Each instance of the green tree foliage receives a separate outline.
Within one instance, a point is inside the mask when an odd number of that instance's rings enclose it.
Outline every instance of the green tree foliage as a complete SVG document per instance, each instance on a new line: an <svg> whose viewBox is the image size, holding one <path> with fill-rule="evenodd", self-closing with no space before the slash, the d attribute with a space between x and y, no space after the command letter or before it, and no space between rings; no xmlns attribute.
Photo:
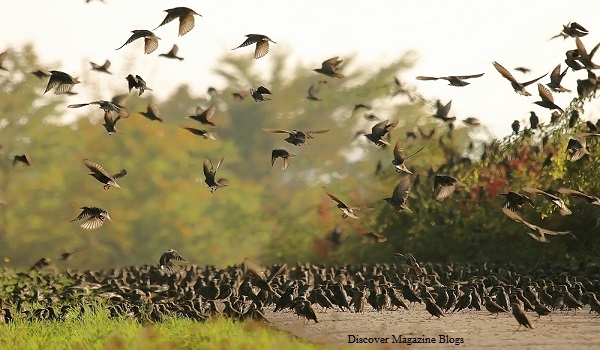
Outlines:
<svg viewBox="0 0 600 350"><path fill-rule="evenodd" d="M0 208L0 255L13 266L28 266L42 256L53 257L64 251L88 247L74 258L81 267L132 264L154 264L162 252L173 247L194 264L234 264L249 255L268 263L276 261L315 260L341 263L389 261L395 251L410 252L424 260L500 260L523 261L583 257L590 251L597 252L597 209L577 199L568 199L574 210L573 216L559 218L541 198L535 198L536 207L521 212L525 219L546 228L573 231L579 240L568 237L550 237L550 244L541 244L526 236L526 228L506 218L500 210L503 201L495 194L525 186L545 188L569 187L593 194L600 191L594 172L598 161L593 156L573 163L564 160L567 137L585 126L580 121L571 127L566 119L533 131L491 142L485 127L470 128L458 124L452 134L446 125L431 117L431 104L406 87L397 95L393 77L412 66L415 58L411 53L377 69L353 68L352 58L344 58L343 79L333 79L317 74L308 66L289 67L284 56L270 55L273 62L271 72L257 72L251 60L225 56L216 71L227 83L221 93L195 97L184 84L165 100L157 100L149 91L140 98L132 94L125 103L132 116L118 122L118 135L109 136L102 126L102 111L92 106L80 110L82 118L66 125L58 122L68 103L81 103L77 96L61 97L41 93L46 83L28 73L39 65L31 46L18 51L13 50L6 63L11 69L0 76L0 140L2 155L0 166L0 197L9 202ZM384 200L402 178L392 167L392 147L378 148L356 132L369 130L376 122L363 118L364 110L353 111L359 102L374 106L367 113L399 123L390 135L392 143L401 138L407 154L426 148L406 162L416 175L408 204L414 213L397 213ZM440 203L431 199L432 175L439 172L460 178L468 187ZM88 175L82 159L91 158L113 173L127 168L128 175L118 181L122 187L103 191L101 185ZM217 105L214 117L216 141L205 140L186 131L183 127L207 128L186 117L193 114L197 106L206 107ZM84 231L72 220L86 204L106 209L113 219L96 231ZM311 130L330 129L328 133L316 135L307 145L297 146L284 142L285 134L264 133L263 128ZM205 156L214 163L225 157L217 176L226 178L229 185L212 194L205 184L201 167ZM324 184L350 205L373 207L372 212L358 212L360 220L343 219L334 202L322 191ZM295 155L284 173L277 162L271 169L270 158L273 148L285 148ZM272 91L271 101L255 102L248 94L249 87L262 85ZM140 115L150 100L157 104L164 123L152 122ZM367 244L361 235L372 230L388 237L385 243ZM32 159L32 167L11 166L12 156L23 152ZM338 225L344 231L339 245L326 235ZM309 86L319 86L318 101L306 99ZM564 115L583 108L583 102L575 100ZM542 165L549 151L553 153L552 163L543 169ZM247 96L241 100L233 98L233 92ZM78 88L94 87L85 80ZM381 162L382 169L375 175L376 163Z"/></svg>

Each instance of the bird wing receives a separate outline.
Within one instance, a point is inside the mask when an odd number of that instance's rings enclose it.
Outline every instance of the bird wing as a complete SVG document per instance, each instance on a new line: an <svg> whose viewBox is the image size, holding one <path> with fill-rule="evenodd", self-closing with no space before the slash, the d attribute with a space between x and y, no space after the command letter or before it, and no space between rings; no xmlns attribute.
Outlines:
<svg viewBox="0 0 600 350"><path fill-rule="evenodd" d="M515 212L514 212L507 208L502 208L502 212L508 217L513 220L526 226L532 230L536 231L538 227L526 221Z"/></svg>
<svg viewBox="0 0 600 350"><path fill-rule="evenodd" d="M416 79L419 80L429 81L432 80L438 80L441 78L437 77L421 76L417 76Z"/></svg>
<svg viewBox="0 0 600 350"><path fill-rule="evenodd" d="M579 191L565 188L559 188L557 191L562 194L570 196L581 197L588 199L590 199L590 196L586 194Z"/></svg>
<svg viewBox="0 0 600 350"><path fill-rule="evenodd" d="M239 48L248 46L256 43L263 39L259 36L251 34L245 36L247 36L247 39L241 44L237 47L231 50L233 50L238 49Z"/></svg>
<svg viewBox="0 0 600 350"><path fill-rule="evenodd" d="M342 201L326 187L324 185L323 188L325 192L331 199L335 201L339 204L346 207L348 206Z"/></svg>
<svg viewBox="0 0 600 350"><path fill-rule="evenodd" d="M83 103L79 104L71 104L66 107L68 108L78 108L86 106L92 104L90 103Z"/></svg>
<svg viewBox="0 0 600 350"><path fill-rule="evenodd" d="M537 78L527 82L522 83L521 85L524 87L525 87L531 84L536 82L546 76L548 73L545 74Z"/></svg>
<svg viewBox="0 0 600 350"><path fill-rule="evenodd" d="M194 15L192 12L188 12L185 14L180 16L179 19L180 22L179 27L179 36L183 36L184 35L193 29L195 25Z"/></svg>
<svg viewBox="0 0 600 350"><path fill-rule="evenodd" d="M402 141L399 139L396 143L393 150L393 155L395 159L395 160L399 160L402 161L405 159L405 155L403 147Z"/></svg>
<svg viewBox="0 0 600 350"><path fill-rule="evenodd" d="M579 37L576 37L575 39L578 55L584 58L589 58L589 56L585 47Z"/></svg>
<svg viewBox="0 0 600 350"><path fill-rule="evenodd" d="M412 185L412 178L409 174L402 179L394 189L392 196L392 198L393 198L404 203L407 201Z"/></svg>
<svg viewBox="0 0 600 350"><path fill-rule="evenodd" d="M246 270L247 275L248 274L255 279L257 279L264 282L267 282L266 270L267 269L257 263L246 257L244 260L243 264Z"/></svg>
<svg viewBox="0 0 600 350"><path fill-rule="evenodd" d="M124 169L123 169L118 173L113 175L114 180L115 179L118 179L124 177L126 174L127 176L127 171Z"/></svg>
<svg viewBox="0 0 600 350"><path fill-rule="evenodd" d="M153 35L145 37L144 53L147 54L151 53L154 51L158 48L158 39L159 38L154 35Z"/></svg>
<svg viewBox="0 0 600 350"><path fill-rule="evenodd" d="M466 79L477 78L482 76L486 73L480 73L482 74L468 75L460 76L456 76L457 78L462 79Z"/></svg>
<svg viewBox="0 0 600 350"><path fill-rule="evenodd" d="M83 162L89 170L97 174L101 174L114 181L114 178L99 164L89 159L83 159Z"/></svg>
<svg viewBox="0 0 600 350"><path fill-rule="evenodd" d="M205 157L204 161L203 162L203 172L206 178L212 178L214 179L215 174L212 163L209 158Z"/></svg>
<svg viewBox="0 0 600 350"><path fill-rule="evenodd" d="M254 57L256 59L258 59L266 55L269 51L269 42L266 40L261 40L256 43L256 47Z"/></svg>
<svg viewBox="0 0 600 350"><path fill-rule="evenodd" d="M512 75L510 72L501 65L495 61L492 61L493 65L498 72L506 79L515 84L520 84Z"/></svg>
<svg viewBox="0 0 600 350"><path fill-rule="evenodd" d="M538 84L538 88L539 96L541 97L542 101L548 101L552 103L554 103L554 100L552 95L550 91L543 85L539 83Z"/></svg>
<svg viewBox="0 0 600 350"><path fill-rule="evenodd" d="M293 134L293 132L291 131L280 129L275 129L263 128L262 130L266 132L273 133L282 133Z"/></svg>
<svg viewBox="0 0 600 350"><path fill-rule="evenodd" d="M337 66L343 61L339 60L339 56L335 56L337 57L333 57L322 62L322 69L329 69L332 71L334 71Z"/></svg>
<svg viewBox="0 0 600 350"><path fill-rule="evenodd" d="M306 134L322 134L327 132L331 129L325 129L321 130L316 130L306 131L302 131Z"/></svg>
<svg viewBox="0 0 600 350"><path fill-rule="evenodd" d="M83 223L80 226L85 229L91 230L96 229L102 226L104 222L104 218L103 217L95 216L91 216Z"/></svg>
<svg viewBox="0 0 600 350"><path fill-rule="evenodd" d="M160 112L159 111L158 107L155 103L151 102L148 102L147 108L147 112L156 117L158 117Z"/></svg>

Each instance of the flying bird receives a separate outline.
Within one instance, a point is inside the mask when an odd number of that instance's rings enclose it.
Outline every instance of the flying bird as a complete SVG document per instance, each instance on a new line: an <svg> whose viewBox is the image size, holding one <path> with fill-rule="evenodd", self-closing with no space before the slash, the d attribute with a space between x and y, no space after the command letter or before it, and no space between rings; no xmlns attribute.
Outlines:
<svg viewBox="0 0 600 350"><path fill-rule="evenodd" d="M560 37L564 39L571 37L576 38L585 36L589 34L589 31L582 26L576 22L570 22L566 25L563 25L563 27L562 31L558 34L554 36L549 39L550 40Z"/></svg>
<svg viewBox="0 0 600 350"><path fill-rule="evenodd" d="M475 127L476 126L480 126L481 124L481 123L478 118L472 117L468 117L462 121L463 123L469 126Z"/></svg>
<svg viewBox="0 0 600 350"><path fill-rule="evenodd" d="M158 41L160 38L155 35L152 31L146 30L133 30L132 33L133 33L127 41L120 47L115 50L118 50L138 39L144 38L144 53L147 54L151 53L158 48Z"/></svg>
<svg viewBox="0 0 600 350"><path fill-rule="evenodd" d="M561 64L558 64L553 70L550 74L550 83L546 84L552 91L560 93L561 92L570 92L572 91L565 88L561 85L562 80L566 74L568 70L568 68L564 68L566 69L561 73Z"/></svg>
<svg viewBox="0 0 600 350"><path fill-rule="evenodd" d="M178 252L173 249L169 249L163 253L160 257L158 266L162 270L172 273L176 271L178 266L172 263L171 261L179 261L187 263L188 261L181 256Z"/></svg>
<svg viewBox="0 0 600 350"><path fill-rule="evenodd" d="M578 133L575 139L570 138L567 145L567 153L571 154L570 162L578 161L586 155L591 155L587 147L587 137L599 137L600 134L590 133Z"/></svg>
<svg viewBox="0 0 600 350"><path fill-rule="evenodd" d="M92 69L92 70L109 74L113 74L112 73L108 71L109 67L111 66L111 62L109 60L105 60L104 64L100 65L93 62L90 62Z"/></svg>
<svg viewBox="0 0 600 350"><path fill-rule="evenodd" d="M216 111L216 105L212 105L206 109L201 108L203 107L197 106L196 109L195 115L189 116L189 118L190 118L201 123L201 124L215 126L215 125L211 120L214 115Z"/></svg>
<svg viewBox="0 0 600 350"><path fill-rule="evenodd" d="M174 44L172 48L171 48L169 52L161 54L159 54L159 57L163 57L171 59L176 59L180 61L184 60L184 58L179 56L177 56L177 54L179 50L178 46Z"/></svg>
<svg viewBox="0 0 600 350"><path fill-rule="evenodd" d="M373 143L378 146L391 145L384 137L398 124L394 122L388 124L389 120L385 120L378 123L373 126L370 134L365 134L364 136Z"/></svg>
<svg viewBox="0 0 600 350"><path fill-rule="evenodd" d="M269 42L276 43L267 36L259 34L249 34L245 36L248 38L240 45L232 50L251 45L256 44L254 56L255 59L258 59L266 55L269 51Z"/></svg>
<svg viewBox="0 0 600 350"><path fill-rule="evenodd" d="M457 187L462 187L466 185L456 178L448 175L435 175L434 180L433 194L433 198L437 201L441 201L447 198L453 194Z"/></svg>
<svg viewBox="0 0 600 350"><path fill-rule="evenodd" d="M502 208L506 208L512 211L516 211L524 205L528 203L533 207L534 205L532 200L527 196L518 193L513 191L510 191L506 193L497 193L505 197L505 201Z"/></svg>
<svg viewBox="0 0 600 350"><path fill-rule="evenodd" d="M461 87L471 84L469 83L464 80L481 77L485 74L483 73L480 74L460 76L433 77L425 76L419 76L415 78L418 80L422 80L426 81L435 80L441 80L439 79L445 80L449 82L449 85L457 87Z"/></svg>
<svg viewBox="0 0 600 350"><path fill-rule="evenodd" d="M393 152L394 159L392 160L392 164L393 164L397 173L404 172L410 174L414 174L405 166L405 161L410 158L424 149L422 146L420 149L408 156L405 155L402 142L399 138L394 147Z"/></svg>
<svg viewBox="0 0 600 350"><path fill-rule="evenodd" d="M203 137L205 139L216 140L216 139L213 133L209 131L204 129L200 129L189 127L184 127L182 128L190 132L195 135Z"/></svg>
<svg viewBox="0 0 600 350"><path fill-rule="evenodd" d="M147 87L146 83L143 79L143 78L138 75L135 75L135 77L131 74L130 74L125 78L128 82L128 88L130 93L132 89L138 89L139 91L139 95L137 96L141 96L146 90L153 91L152 89Z"/></svg>
<svg viewBox="0 0 600 350"><path fill-rule="evenodd" d="M103 126L109 135L113 135L117 133L116 125L118 121L122 118L126 118L119 115L117 115L117 117L113 119L112 114L113 113L105 111L104 116L104 122Z"/></svg>
<svg viewBox="0 0 600 350"><path fill-rule="evenodd" d="M159 117L160 113L158 107L155 103L151 102L148 102L146 111L144 112L139 113L146 118L152 121L158 121L162 123L164 121Z"/></svg>
<svg viewBox="0 0 600 350"><path fill-rule="evenodd" d="M561 113L564 112L563 109L558 106L554 103L554 99L550 91L543 85L539 83L538 84L538 90L541 101L535 101L534 103L540 106L551 110L555 110L556 109L560 111Z"/></svg>
<svg viewBox="0 0 600 350"><path fill-rule="evenodd" d="M179 31L178 36L183 36L194 28L195 24L194 15L202 16L193 10L189 8L185 7L177 7L170 9L164 10L167 14L163 21L160 23L161 24L152 30L154 30L172 21L177 18L179 19Z"/></svg>
<svg viewBox="0 0 600 350"><path fill-rule="evenodd" d="M451 123L456 120L456 117L449 117L449 112L451 108L452 101L449 101L446 105L442 104L440 100L436 100L436 112L432 117L442 120L442 121L447 123Z"/></svg>
<svg viewBox="0 0 600 350"><path fill-rule="evenodd" d="M520 72L524 74L527 74L531 72L531 69L530 69L526 67L521 66L514 68L514 70Z"/></svg>
<svg viewBox="0 0 600 350"><path fill-rule="evenodd" d="M278 157L282 158L282 170L286 170L288 167L290 162L290 158L294 156L296 156L284 149L273 149L271 155L271 163L273 168L275 162Z"/></svg>
<svg viewBox="0 0 600 350"><path fill-rule="evenodd" d="M398 212L405 211L412 212L406 204L409 196L412 184L412 179L411 175L406 175L398 184L394 189L391 197L383 199L386 201Z"/></svg>
<svg viewBox="0 0 600 350"><path fill-rule="evenodd" d="M50 70L51 75L46 88L44 94L53 88L56 87L54 94L58 95L60 94L64 94L68 93L72 89L75 84L79 84L81 82L76 78L74 78L68 74L64 72L55 70Z"/></svg>
<svg viewBox="0 0 600 350"><path fill-rule="evenodd" d="M25 154L21 154L23 155L14 155L12 162L12 166L14 167L16 165L20 163L26 166L31 166L30 162L28 158Z"/></svg>
<svg viewBox="0 0 600 350"><path fill-rule="evenodd" d="M358 219L358 218L354 213L355 209L357 211L369 211L373 209L373 208L350 207L342 201L326 187L324 185L323 188L326 194L333 200L337 203L337 207L343 212L342 217L344 219L348 217L356 219Z"/></svg>
<svg viewBox="0 0 600 350"><path fill-rule="evenodd" d="M344 76L338 72L338 68L339 66L343 61L344 60L339 60L338 56L334 57L326 60L322 62L321 68L314 69L315 72L323 74L330 77L343 78Z"/></svg>
<svg viewBox="0 0 600 350"><path fill-rule="evenodd" d="M600 66L592 62L593 57L595 53L600 46L600 42L593 48L591 52L588 53L585 47L579 37L576 37L575 39L577 50L577 55L574 59L578 60L585 69L589 70L596 69L600 68Z"/></svg>
<svg viewBox="0 0 600 350"><path fill-rule="evenodd" d="M93 101L88 103L72 104L68 105L67 108L78 108L90 105L98 105L100 109L104 110L106 114L107 113L117 113L121 117L126 119L129 115L127 109L112 102L104 100Z"/></svg>
<svg viewBox="0 0 600 350"><path fill-rule="evenodd" d="M559 208L559 213L564 216L567 215L571 215L572 211L569 209L561 198L551 193L534 188L528 187L523 187L523 191L534 194L541 194L549 201Z"/></svg>
<svg viewBox="0 0 600 350"><path fill-rule="evenodd" d="M271 99L264 96L265 95L270 95L272 94L268 89L263 86L259 86L256 90L252 87L250 89L250 94L253 98L255 102L259 102L271 100Z"/></svg>
<svg viewBox="0 0 600 350"><path fill-rule="evenodd" d="M513 77L511 73L498 63L494 61L493 64L497 71L506 79L510 81L512 86L516 93L525 96L531 96L531 94L526 91L525 87L536 82L546 76L548 73L545 74L537 78L530 81L524 83L520 83Z"/></svg>
<svg viewBox="0 0 600 350"><path fill-rule="evenodd" d="M205 157L203 164L203 171L205 178L205 183L209 186L211 193L213 193L220 188L227 186L226 181L224 178L216 179L216 175L217 171L225 158L220 159L216 167L212 167L214 166L208 157Z"/></svg>
<svg viewBox="0 0 600 350"><path fill-rule="evenodd" d="M539 242L546 243L548 242L546 235L572 235L570 231L561 232L557 231L548 230L532 224L526 221L522 218L515 212L507 208L502 208L502 212L509 218L513 220L526 226L531 231L527 234L534 239Z"/></svg>
<svg viewBox="0 0 600 350"><path fill-rule="evenodd" d="M93 172L88 175L93 177L100 182L104 184L104 190L108 190L111 186L113 187L120 188L120 185L115 181L118 179L124 177L127 173L126 169L122 169L119 173L112 175L107 172L101 165L89 159L84 159L83 162L88 169Z"/></svg>
<svg viewBox="0 0 600 350"><path fill-rule="evenodd" d="M87 218L85 222L80 225L82 228L90 230L96 229L100 227L104 224L105 219L108 219L112 221L107 211L97 207L86 206L82 207L81 206L82 212L74 219L70 222L81 220Z"/></svg>
<svg viewBox="0 0 600 350"><path fill-rule="evenodd" d="M296 146L299 146L303 144L309 144L305 141L308 139L312 139L315 138L310 135L317 134L327 133L330 129L305 131L299 130L294 129L290 131L281 129L275 129L263 128L262 130L266 132L273 133L286 133L290 135L286 138L284 140Z"/></svg>

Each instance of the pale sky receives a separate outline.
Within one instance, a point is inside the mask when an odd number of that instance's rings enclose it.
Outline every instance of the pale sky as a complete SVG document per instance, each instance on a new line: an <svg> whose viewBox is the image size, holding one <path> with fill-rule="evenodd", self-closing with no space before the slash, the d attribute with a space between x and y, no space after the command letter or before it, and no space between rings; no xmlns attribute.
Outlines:
<svg viewBox="0 0 600 350"><path fill-rule="evenodd" d="M538 99L536 84L528 87L531 97L518 96L490 63L495 60L510 70L520 65L534 70L526 76L515 71L513 75L520 81L527 81L550 71L560 62L565 69L564 51L575 48L574 38L547 40L559 32L567 22L576 21L588 29L591 34L581 39L589 52L600 40L600 24L596 19L600 11L600 1L479 1L475 0L379 1L297 1L253 0L210 1L108 0L86 4L84 0L20 0L4 2L0 17L0 27L4 41L0 43L0 51L33 42L45 69L62 70L74 76L92 78L108 88L106 92L86 92L85 79L74 90L81 94L68 98L75 103L97 98L110 99L114 94L126 92L125 76L130 73L142 75L158 99L166 98L179 84L188 83L196 94L205 94L207 86L224 87L213 71L218 57L228 52L252 58L253 46L230 51L244 41L246 33L265 34L278 43L271 45L271 52L281 51L291 53L291 63L301 62L311 68L318 68L323 60L331 57L356 55L355 61L342 69L348 73L360 65L374 70L412 50L419 54L416 66L398 77L417 88L428 99L453 100L451 113L459 119L478 117L498 138L508 134L513 119L527 120L531 109L546 123L551 112L534 104ZM196 27L183 37L178 37L178 20L153 31L160 39L158 50L148 55L143 55L143 39L117 50L129 37L134 29L154 29L164 18L166 9L179 6L190 7L204 17L196 17ZM446 81L416 81L415 76L471 75L485 72L482 78L470 80L471 85L461 88L448 86ZM89 60L101 64L110 59L113 75L89 74ZM568 72L562 85L576 91L576 79L586 78L586 71ZM176 43L185 61L168 60L157 56L166 52ZM598 103L589 105L584 116L595 121L600 116ZM554 94L556 103L564 109L575 94ZM255 62L257 68L267 70L271 60L269 54ZM134 67L127 71L133 58ZM540 82L550 82L548 76Z"/></svg>

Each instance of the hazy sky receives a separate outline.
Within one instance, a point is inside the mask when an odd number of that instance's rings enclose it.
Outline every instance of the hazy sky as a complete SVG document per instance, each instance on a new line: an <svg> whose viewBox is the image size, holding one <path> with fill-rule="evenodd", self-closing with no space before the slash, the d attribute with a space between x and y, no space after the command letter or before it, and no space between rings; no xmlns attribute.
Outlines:
<svg viewBox="0 0 600 350"><path fill-rule="evenodd" d="M0 26L4 41L0 45L0 51L29 42L34 44L46 69L58 69L76 76L93 78L109 88L104 92L86 92L85 80L73 90L81 94L69 98L70 102L87 102L87 98L109 98L116 93L126 92L125 76L130 73L142 75L159 99L169 95L173 88L185 82L198 94L204 94L208 86L222 87L213 70L219 57L241 43L249 33L265 34L278 43L271 45L271 52L282 50L291 54L291 63L300 62L315 69L323 60L335 56L357 55L353 62L342 70L348 73L360 65L375 70L389 60L395 60L411 49L419 55L416 66L398 77L417 87L422 95L431 99L453 100L452 112L459 120L471 116L478 117L498 136L508 135L513 119L527 120L530 110L536 111L543 121L548 121L550 112L532 103L538 99L536 85L528 87L531 97L519 96L491 65L494 60L509 69L519 66L529 67L534 71L526 76L515 71L514 76L522 82L551 71L559 62L564 67L564 51L575 48L574 39L547 41L569 21L576 21L587 28L590 34L582 39L589 52L600 40L600 24L596 19L600 11L600 1L479 1L475 0L381 1L300 1L248 0L211 1L108 0L86 4L84 0L21 0L4 2L0 17ZM153 31L161 38L158 50L148 55L143 55L143 39L114 51L129 38L133 29L154 29L165 17L163 10L178 6L190 7L204 17L196 17L196 27L183 37L178 37L178 20ZM416 81L415 76L467 75L485 73L482 78L471 80L471 85L461 88L448 86L446 81ZM89 60L102 64L105 59L111 60L113 76L89 73ZM562 85L576 91L576 79L586 78L586 71L568 72ZM185 60L181 62L162 58L157 55L166 52L176 43ZM558 106L566 107L575 94L554 94ZM585 116L595 121L600 116L598 104L588 106ZM232 52L237 55L252 57L253 48L247 47ZM254 62L258 68L268 67L271 59L269 55ZM125 69L133 59L135 64L131 72Z"/></svg>

